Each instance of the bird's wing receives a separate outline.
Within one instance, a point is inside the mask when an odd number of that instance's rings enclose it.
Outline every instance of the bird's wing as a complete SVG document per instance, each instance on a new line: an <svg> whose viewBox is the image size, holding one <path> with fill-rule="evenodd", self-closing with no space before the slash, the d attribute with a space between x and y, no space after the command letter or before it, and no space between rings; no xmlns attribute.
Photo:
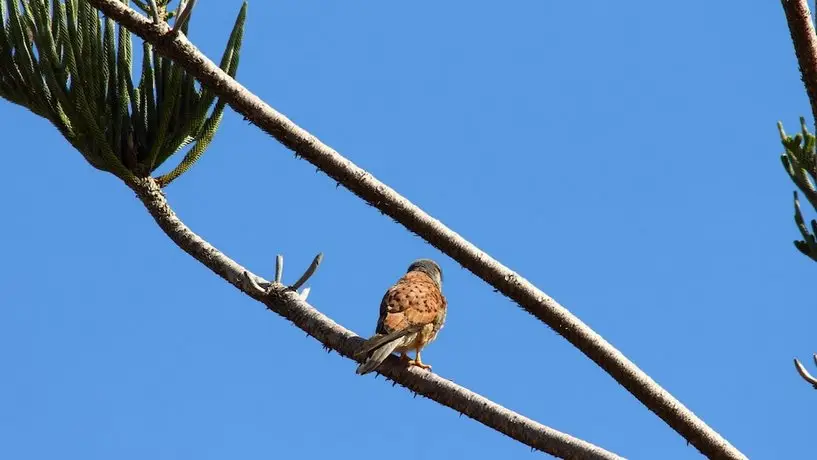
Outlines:
<svg viewBox="0 0 817 460"><path fill-rule="evenodd" d="M355 357L361 357L378 348L388 343L420 330L423 326L414 325L416 326L411 326L404 329L395 331L385 335L377 334L365 342L355 353Z"/></svg>
<svg viewBox="0 0 817 460"><path fill-rule="evenodd" d="M388 300L392 292L396 286L391 286L393 287L389 288L382 298L379 310L379 316L375 332L382 335L388 334L391 331L387 331L385 327L385 319L389 311L389 305Z"/></svg>

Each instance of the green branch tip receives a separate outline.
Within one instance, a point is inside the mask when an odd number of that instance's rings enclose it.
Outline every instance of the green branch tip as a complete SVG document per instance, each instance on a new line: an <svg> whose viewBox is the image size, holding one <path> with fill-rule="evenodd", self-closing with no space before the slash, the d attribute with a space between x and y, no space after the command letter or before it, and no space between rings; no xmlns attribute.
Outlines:
<svg viewBox="0 0 817 460"><path fill-rule="evenodd" d="M50 121L64 137L94 168L111 173L128 183L152 174L169 159L189 144L189 149L180 163L167 174L156 179L163 187L188 171L210 146L220 125L226 103L219 102L207 88L197 89L195 77L173 61L161 55L151 46L144 44L139 80L133 81L132 34L127 28L100 14L88 1L0 0L0 62L4 54L8 59L0 67L0 97L21 106ZM222 68L234 78L238 66L246 14L246 2L240 10L226 46ZM167 10L168 0L134 0L133 6L141 9L158 23L171 16ZM177 28L188 27L195 0L181 1L176 22Z"/></svg>

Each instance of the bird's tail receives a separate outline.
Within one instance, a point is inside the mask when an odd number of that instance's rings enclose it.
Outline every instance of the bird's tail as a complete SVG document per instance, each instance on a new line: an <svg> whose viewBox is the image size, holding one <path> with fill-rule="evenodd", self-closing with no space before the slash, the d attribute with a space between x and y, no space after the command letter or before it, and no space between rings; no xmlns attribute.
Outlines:
<svg viewBox="0 0 817 460"><path fill-rule="evenodd" d="M372 351L370 356L357 368L356 373L360 375L366 374L372 371L380 365L403 341L401 337L384 344Z"/></svg>

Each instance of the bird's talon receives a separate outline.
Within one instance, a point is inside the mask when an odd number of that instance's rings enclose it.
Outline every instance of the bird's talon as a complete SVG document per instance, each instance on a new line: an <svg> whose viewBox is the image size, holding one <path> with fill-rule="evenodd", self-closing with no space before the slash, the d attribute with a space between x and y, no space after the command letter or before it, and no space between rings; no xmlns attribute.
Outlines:
<svg viewBox="0 0 817 460"><path fill-rule="evenodd" d="M414 366L419 367L426 370L430 370L432 366L424 363L420 361L410 359L406 361L409 366Z"/></svg>

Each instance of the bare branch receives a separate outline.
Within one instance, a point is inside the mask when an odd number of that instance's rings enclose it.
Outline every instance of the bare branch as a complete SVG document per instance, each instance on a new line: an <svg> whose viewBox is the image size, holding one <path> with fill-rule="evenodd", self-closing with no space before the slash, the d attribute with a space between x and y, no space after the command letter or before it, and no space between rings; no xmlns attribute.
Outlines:
<svg viewBox="0 0 817 460"><path fill-rule="evenodd" d="M196 3L196 0L180 0L179 10L181 11L175 20L173 28L173 32L177 32L181 30L189 19L193 9Z"/></svg>
<svg viewBox="0 0 817 460"><path fill-rule="evenodd" d="M150 2L151 10L154 20L155 23L158 24L162 21L159 15L158 4L157 6L156 0L149 0Z"/></svg>
<svg viewBox="0 0 817 460"><path fill-rule="evenodd" d="M246 294L262 302L272 311L284 317L328 348L347 358L353 359L354 352L366 341L349 330L338 324L304 301L302 295L279 283L269 283L253 274L218 250L188 228L175 214L167 202L160 187L153 178L143 178L130 185L163 231L183 250ZM617 455L587 442L550 428L510 410L484 397L435 374L403 365L393 356L380 366L378 371L388 378L416 393L424 396L470 417L489 427L531 447L561 458L620 459ZM269 284L270 288L261 287Z"/></svg>
<svg viewBox="0 0 817 460"><path fill-rule="evenodd" d="M810 384L817 390L817 378L813 377L805 368L799 360L795 358L794 363L797 371L804 380ZM815 363L817 364L817 353L814 356Z"/></svg>
<svg viewBox="0 0 817 460"><path fill-rule="evenodd" d="M88 0L92 5L153 45L159 52L180 64L236 111L354 193L433 245L514 301L531 314L545 323L584 353L703 454L715 458L742 459L746 457L609 343L566 309L527 280L503 265L412 203L275 110L220 69L181 34L173 34L166 24L154 24L117 0Z"/></svg>
<svg viewBox="0 0 817 460"><path fill-rule="evenodd" d="M249 271L244 271L242 274L244 283L240 289L244 292L251 292L259 296L263 296L267 295L271 289L262 287L256 280L254 276ZM272 285L270 283L270 288Z"/></svg>
<svg viewBox="0 0 817 460"><path fill-rule="evenodd" d="M813 120L817 124L817 36L815 36L815 29L811 19L811 13L809 9L807 0L781 0L786 17L802 77L812 109Z"/></svg>
<svg viewBox="0 0 817 460"><path fill-rule="evenodd" d="M281 283L283 272L283 256L279 254L276 257L276 266L274 278L274 282L277 283Z"/></svg>
<svg viewBox="0 0 817 460"><path fill-rule="evenodd" d="M309 279L315 272L322 261L323 255L322 253L319 253L313 260L302 276L289 288L293 290L296 290L306 283Z"/></svg>

